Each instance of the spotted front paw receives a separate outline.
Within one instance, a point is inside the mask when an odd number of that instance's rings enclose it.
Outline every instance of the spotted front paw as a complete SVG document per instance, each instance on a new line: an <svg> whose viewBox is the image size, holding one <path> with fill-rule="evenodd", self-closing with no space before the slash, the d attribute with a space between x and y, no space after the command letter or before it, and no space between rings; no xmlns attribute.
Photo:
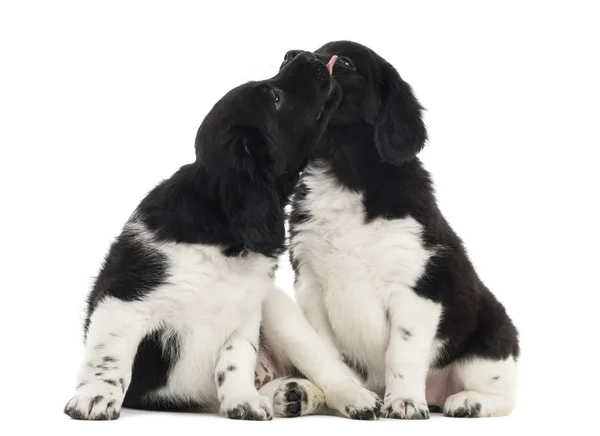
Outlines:
<svg viewBox="0 0 600 436"><path fill-rule="evenodd" d="M271 420L273 416L273 412L271 404L268 398L257 395L248 397L226 399L221 403L220 412L224 415L231 419L240 420L247 420L264 421Z"/></svg>
<svg viewBox="0 0 600 436"><path fill-rule="evenodd" d="M76 396L70 399L64 409L64 413L74 419L79 420L115 420L119 417L120 407L117 406L117 399L101 395L95 395L93 396Z"/></svg>
<svg viewBox="0 0 600 436"><path fill-rule="evenodd" d="M92 383L83 382L77 389L76 395L68 401L64 409L64 413L74 419L81 420L114 420L118 418L124 394L124 391L119 381L107 380L100 380Z"/></svg>
<svg viewBox="0 0 600 436"><path fill-rule="evenodd" d="M423 400L419 400L410 398L394 398L386 401L384 405L384 416L388 418L397 419L417 420L430 419L429 411L427 403Z"/></svg>

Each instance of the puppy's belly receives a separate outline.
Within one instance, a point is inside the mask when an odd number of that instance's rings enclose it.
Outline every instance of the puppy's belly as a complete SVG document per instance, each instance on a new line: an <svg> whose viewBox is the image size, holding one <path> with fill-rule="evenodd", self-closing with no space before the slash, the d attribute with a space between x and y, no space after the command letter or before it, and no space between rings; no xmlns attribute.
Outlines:
<svg viewBox="0 0 600 436"><path fill-rule="evenodd" d="M453 379L453 368L449 366L444 368L430 370L427 377L426 386L426 399L429 406L437 406L441 408L443 407L446 400L449 396L460 391L454 386Z"/></svg>

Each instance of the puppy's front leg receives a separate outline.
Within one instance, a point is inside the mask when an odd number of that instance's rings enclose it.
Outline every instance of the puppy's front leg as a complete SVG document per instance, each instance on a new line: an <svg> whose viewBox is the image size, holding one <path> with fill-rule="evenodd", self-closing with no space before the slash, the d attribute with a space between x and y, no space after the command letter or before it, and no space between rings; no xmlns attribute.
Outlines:
<svg viewBox="0 0 600 436"><path fill-rule="evenodd" d="M220 412L232 419L251 420L271 420L273 413L269 399L260 395L255 387L254 379L258 348L261 313L259 308L256 315L252 317L239 329L234 333L221 349L218 358L215 373L215 381L217 385L218 398L221 403Z"/></svg>
<svg viewBox="0 0 600 436"><path fill-rule="evenodd" d="M390 418L403 419L429 419L429 413L425 395L426 389L426 379L429 368L433 343L441 314L441 305L432 301L420 297L409 288L404 288L393 292L388 305L390 335L388 347L386 353L386 392L384 400L384 415Z"/></svg>
<svg viewBox="0 0 600 436"><path fill-rule="evenodd" d="M263 321L265 336L268 340L269 347L280 360L287 360L300 371L317 387L321 389L324 393L327 406L353 419L374 420L381 414L381 400L373 393L358 385L353 378L350 370L342 361L336 350L325 344L306 319L297 305L282 291L274 287L263 304ZM304 386L296 384L293 390L303 390L308 394Z"/></svg>
<svg viewBox="0 0 600 436"><path fill-rule="evenodd" d="M126 302L110 297L102 301L94 311L91 317L86 339L84 362L81 369L75 395L67 404L64 410L71 418L85 420L113 420L118 418L126 390L131 380L132 367L137 348L145 332L145 316L134 307L134 303Z"/></svg>

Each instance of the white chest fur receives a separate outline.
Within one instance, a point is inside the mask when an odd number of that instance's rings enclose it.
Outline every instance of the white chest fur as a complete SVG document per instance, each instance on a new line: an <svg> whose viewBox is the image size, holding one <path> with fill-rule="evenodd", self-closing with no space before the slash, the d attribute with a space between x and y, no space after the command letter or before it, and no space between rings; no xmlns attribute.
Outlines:
<svg viewBox="0 0 600 436"><path fill-rule="evenodd" d="M411 289L422 275L432 252L425 248L421 239L422 226L412 217L392 220L377 219L365 224L364 217L363 194L349 191L341 186L318 165L310 167L305 174L304 181L308 189L307 197L299 205L301 210L308 212L312 219L295 226L296 233L292 241L293 256L300 264L300 285L302 280L302 274L310 275L315 285L308 291L307 287L297 286L298 300L305 311L314 309L314 305L302 304L309 298L301 293L307 291L321 293L318 297L324 307L334 338L335 344L339 349L361 359L368 366L373 377L369 384L374 388L383 385L385 354L389 332L386 308L393 291L407 294L407 300L418 298Z"/></svg>

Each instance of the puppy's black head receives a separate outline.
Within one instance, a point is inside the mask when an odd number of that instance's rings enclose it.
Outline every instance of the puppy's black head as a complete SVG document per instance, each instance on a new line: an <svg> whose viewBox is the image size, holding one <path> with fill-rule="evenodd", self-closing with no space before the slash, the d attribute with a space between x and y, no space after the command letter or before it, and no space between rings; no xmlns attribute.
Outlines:
<svg viewBox="0 0 600 436"><path fill-rule="evenodd" d="M251 250L271 254L279 246L283 246L284 228L283 209L313 146L318 141L339 101L339 93L333 92L333 81L325 64L312 53L305 52L299 54L273 78L263 81L246 83L232 90L216 103L199 128L196 139L197 164L207 179L209 192L220 203L234 238L243 242L244 246Z"/></svg>
<svg viewBox="0 0 600 436"><path fill-rule="evenodd" d="M298 168L306 157L311 145L310 138L321 119L325 104L330 96L332 81L326 65L309 52L303 52L273 78L258 82L250 82L233 89L217 102L200 127L196 140L196 154L199 161L210 167L223 165L247 171L252 177L273 180L287 171Z"/></svg>
<svg viewBox="0 0 600 436"><path fill-rule="evenodd" d="M367 47L348 41L339 41L329 43L318 49L314 54L325 63L334 56L338 56L333 68L333 77L342 89L342 100L337 111L333 114L330 123L337 126L345 126L358 123L363 123L372 127L374 143L383 161L390 163L401 163L411 159L422 149L427 138L426 129L422 119L422 107L414 95L410 85L403 80L393 66Z"/></svg>

